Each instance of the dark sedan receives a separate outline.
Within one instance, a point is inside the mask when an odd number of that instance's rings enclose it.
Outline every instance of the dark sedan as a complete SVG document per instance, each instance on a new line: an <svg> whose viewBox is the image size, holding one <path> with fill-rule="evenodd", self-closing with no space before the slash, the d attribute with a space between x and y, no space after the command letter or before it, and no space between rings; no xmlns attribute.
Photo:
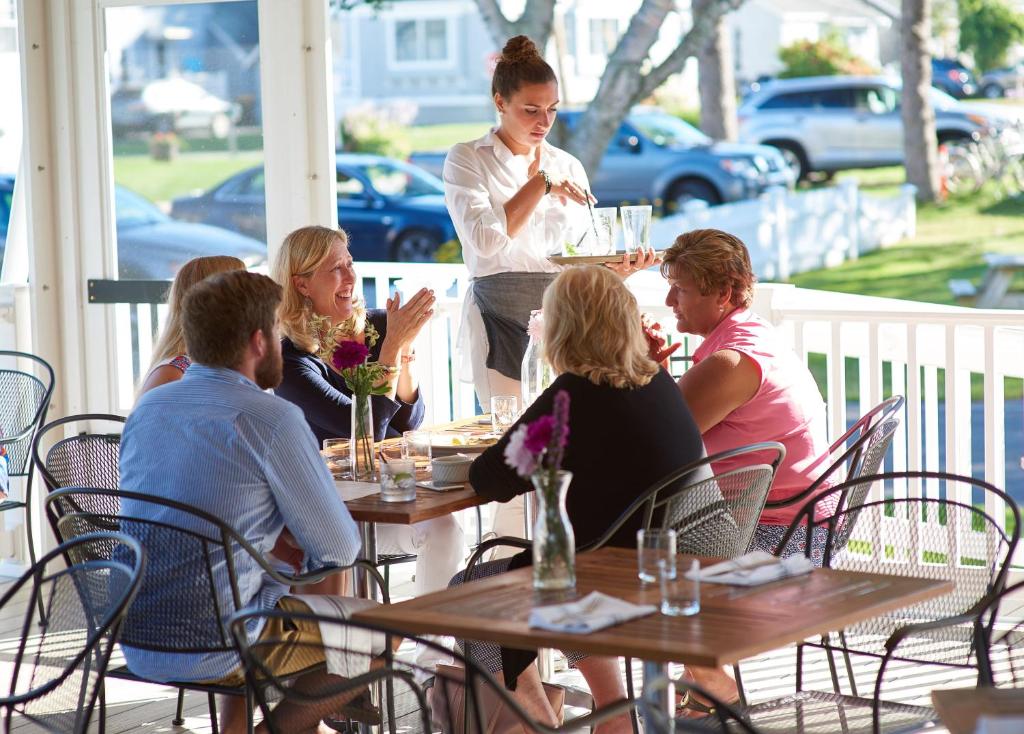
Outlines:
<svg viewBox="0 0 1024 734"><path fill-rule="evenodd" d="M366 154L337 154L336 163L339 225L349 234L351 255L357 260L372 261L432 262L437 247L456 236L444 202L443 185L439 179L414 166L390 158ZM202 222L242 233L266 241L264 173L260 166L239 173L201 195L176 199L172 204L171 216L191 222Z"/></svg>
<svg viewBox="0 0 1024 734"><path fill-rule="evenodd" d="M248 267L258 267L266 264L266 248L264 244L253 239L215 227L174 221L145 198L118 185L115 189L116 224L118 245L118 274L120 279L167 280L172 279L180 266L191 258L202 255L231 255L242 259ZM10 176L0 176L0 263L5 249L9 203L13 194L14 178Z"/></svg>

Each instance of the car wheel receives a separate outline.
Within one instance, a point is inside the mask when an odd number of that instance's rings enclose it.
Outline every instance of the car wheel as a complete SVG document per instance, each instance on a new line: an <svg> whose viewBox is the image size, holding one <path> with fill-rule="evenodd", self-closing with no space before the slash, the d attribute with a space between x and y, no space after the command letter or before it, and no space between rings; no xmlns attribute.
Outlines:
<svg viewBox="0 0 1024 734"><path fill-rule="evenodd" d="M765 144L775 147L780 151L786 163L796 175L797 181L805 180L810 171L810 167L805 154L803 150L799 144L787 141L766 141Z"/></svg>
<svg viewBox="0 0 1024 734"><path fill-rule="evenodd" d="M410 229L399 235L392 248L392 260L399 262L434 262L435 252L441 243L438 237L432 232L421 229Z"/></svg>
<svg viewBox="0 0 1024 734"><path fill-rule="evenodd" d="M691 201L702 201L711 206L721 203L721 198L716 188L709 181L693 178L687 178L673 184L665 201L666 210L669 214L681 212L685 204Z"/></svg>
<svg viewBox="0 0 1024 734"><path fill-rule="evenodd" d="M982 95L987 98L992 99L998 98L1004 96L1005 91L999 84L993 83L988 83L982 89Z"/></svg>
<svg viewBox="0 0 1024 734"><path fill-rule="evenodd" d="M228 116L223 113L218 113L213 116L210 125L210 137L217 139L223 139L227 137L230 131L231 126L231 122Z"/></svg>

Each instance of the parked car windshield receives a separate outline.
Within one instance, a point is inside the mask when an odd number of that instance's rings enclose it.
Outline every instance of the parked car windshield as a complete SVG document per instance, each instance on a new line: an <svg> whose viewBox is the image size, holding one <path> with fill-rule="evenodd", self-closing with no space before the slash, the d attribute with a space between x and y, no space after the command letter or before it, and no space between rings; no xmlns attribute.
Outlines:
<svg viewBox="0 0 1024 734"><path fill-rule="evenodd" d="M444 195L444 191L442 182L429 174L410 166L397 165L382 161L358 167L369 180L376 191L385 196L404 197Z"/></svg>
<svg viewBox="0 0 1024 734"><path fill-rule="evenodd" d="M665 113L641 113L629 117L628 122L638 129L644 136L660 147L709 145L712 140L695 128L679 118Z"/></svg>
<svg viewBox="0 0 1024 734"><path fill-rule="evenodd" d="M138 195L126 189L115 187L115 204L117 223L118 227L131 227L166 222L169 218L150 202Z"/></svg>

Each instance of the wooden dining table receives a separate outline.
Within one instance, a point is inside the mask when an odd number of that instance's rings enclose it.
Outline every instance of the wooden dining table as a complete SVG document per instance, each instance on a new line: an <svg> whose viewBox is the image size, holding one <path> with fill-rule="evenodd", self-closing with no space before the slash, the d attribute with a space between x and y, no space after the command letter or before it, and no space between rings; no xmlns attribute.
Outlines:
<svg viewBox="0 0 1024 734"><path fill-rule="evenodd" d="M655 613L588 634L531 628L528 621L531 610L552 601L532 590L532 568L523 568L401 602L358 612L354 619L413 634L442 634L522 649L549 647L595 655L628 656L644 660L644 699L666 712L673 698L668 677L668 662L718 667L860 622L952 591L951 581L875 574L818 568L808 574L750 588L702 583L700 613L687 617L671 617ZM660 604L660 591L656 585L645 585L638 579L636 550L605 548L576 556L576 598L597 590L636 604ZM691 557L681 557L678 568L688 568ZM697 559L707 564L717 559Z"/></svg>
<svg viewBox="0 0 1024 734"><path fill-rule="evenodd" d="M376 565L379 561L377 542L377 524L409 525L444 516L485 503L466 482L460 488L440 491L417 486L415 499L405 502L384 502L379 492L353 499L344 499L345 505L352 517L359 525L362 538L363 557ZM486 444L474 441L475 437L486 435L490 430L490 420L488 416L473 417L417 429L447 440L439 443L438 455L454 453L476 454L486 448ZM360 594L373 599L376 595L365 578L359 582ZM398 445L402 438L391 438L378 443L378 448ZM431 475L422 466L417 472L417 482L429 480ZM465 445L453 444L452 437L468 441Z"/></svg>

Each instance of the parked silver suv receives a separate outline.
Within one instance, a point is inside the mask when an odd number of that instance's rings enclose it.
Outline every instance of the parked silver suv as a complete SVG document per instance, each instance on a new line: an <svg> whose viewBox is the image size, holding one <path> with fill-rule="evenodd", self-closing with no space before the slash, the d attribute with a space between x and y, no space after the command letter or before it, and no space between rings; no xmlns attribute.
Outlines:
<svg viewBox="0 0 1024 734"><path fill-rule="evenodd" d="M739 111L739 135L742 142L773 145L781 150L801 179L813 171L832 172L844 169L903 164L903 134L900 107L901 81L882 77L830 76L775 80L764 84L744 100ZM960 102L934 87L930 90L939 142L968 138L992 127L1001 127L1006 122L982 106Z"/></svg>

